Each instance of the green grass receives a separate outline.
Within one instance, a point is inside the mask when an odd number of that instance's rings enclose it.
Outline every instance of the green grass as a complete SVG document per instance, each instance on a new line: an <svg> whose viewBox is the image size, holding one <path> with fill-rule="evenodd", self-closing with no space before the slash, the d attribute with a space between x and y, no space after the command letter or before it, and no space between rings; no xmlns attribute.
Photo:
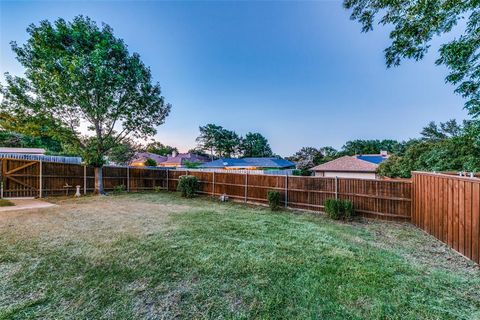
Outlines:
<svg viewBox="0 0 480 320"><path fill-rule="evenodd" d="M408 225L379 222L341 223L310 215L287 212L272 213L266 209L233 204L221 204L205 199L180 199L177 194L156 193L60 201L60 208L45 209L29 219L24 216L13 217L5 224L0 223L0 319L54 318L151 318L195 318L372 319L480 319L480 270L422 232ZM40 231L34 233L28 228L29 223ZM137 209L125 208L138 203Z"/></svg>
<svg viewBox="0 0 480 320"><path fill-rule="evenodd" d="M0 207L13 206L14 206L14 203L6 199L0 199Z"/></svg>

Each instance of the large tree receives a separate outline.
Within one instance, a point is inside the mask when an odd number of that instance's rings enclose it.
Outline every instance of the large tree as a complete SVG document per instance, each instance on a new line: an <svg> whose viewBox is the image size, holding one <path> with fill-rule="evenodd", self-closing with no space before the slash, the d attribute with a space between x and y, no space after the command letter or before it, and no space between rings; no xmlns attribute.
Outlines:
<svg viewBox="0 0 480 320"><path fill-rule="evenodd" d="M241 139L236 132L226 129L221 126L213 124L207 124L207 125L199 127L200 133L196 140L198 144L198 147L200 150L209 151L212 158L212 160L214 156L221 157L230 157L238 153Z"/></svg>
<svg viewBox="0 0 480 320"><path fill-rule="evenodd" d="M243 157L272 157L273 153L267 139L259 133L255 133L249 132L241 140L240 150Z"/></svg>
<svg viewBox="0 0 480 320"><path fill-rule="evenodd" d="M155 127L163 123L171 107L162 97L159 84L153 82L150 69L144 65L137 53L130 54L123 40L115 37L112 28L104 23L101 27L87 17L79 16L70 22L60 19L52 23L43 20L39 25L30 25L27 30L30 37L22 46L12 41L12 48L18 60L25 69L25 77L16 77L6 74L6 84L0 88L3 96L1 115L2 126L32 134L47 134L78 152L86 163L95 167L95 193L103 193L102 170L106 154L126 138L145 138L156 133Z"/></svg>
<svg viewBox="0 0 480 320"><path fill-rule="evenodd" d="M461 25L461 35L448 42L441 45L436 63L447 67L449 71L446 81L456 86L455 91L467 99L465 107L473 117L480 117L480 1L474 0L344 0L344 7L351 10L351 19L359 21L362 25L362 31L366 32L372 30L375 22L384 25L389 25L392 29L390 33L391 45L385 49L386 63L388 67L399 65L403 58L421 60L427 52L434 37L449 33L462 19L467 22Z"/></svg>

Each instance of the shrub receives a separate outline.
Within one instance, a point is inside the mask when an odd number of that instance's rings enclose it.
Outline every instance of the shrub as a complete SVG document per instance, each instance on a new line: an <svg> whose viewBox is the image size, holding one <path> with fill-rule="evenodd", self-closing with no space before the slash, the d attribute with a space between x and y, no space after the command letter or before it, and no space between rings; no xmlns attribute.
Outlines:
<svg viewBox="0 0 480 320"><path fill-rule="evenodd" d="M268 202L271 210L274 211L278 210L280 207L280 192L272 190L270 190L269 192L268 190L267 196Z"/></svg>
<svg viewBox="0 0 480 320"><path fill-rule="evenodd" d="M199 183L197 177L189 175L184 175L179 177L178 185L177 187L177 191L180 191L182 196L187 198L191 198L194 197L199 188Z"/></svg>
<svg viewBox="0 0 480 320"><path fill-rule="evenodd" d="M145 166L157 166L157 162L154 160L150 158L147 158L144 163Z"/></svg>
<svg viewBox="0 0 480 320"><path fill-rule="evenodd" d="M328 217L335 220L345 219L347 220L351 219L354 215L354 211L353 204L350 200L334 199L327 199L325 202L325 211Z"/></svg>
<svg viewBox="0 0 480 320"><path fill-rule="evenodd" d="M160 186L155 186L154 188L154 192L160 192L164 189Z"/></svg>
<svg viewBox="0 0 480 320"><path fill-rule="evenodd" d="M126 188L123 184L121 185L114 186L113 191L115 193L121 193L125 192Z"/></svg>

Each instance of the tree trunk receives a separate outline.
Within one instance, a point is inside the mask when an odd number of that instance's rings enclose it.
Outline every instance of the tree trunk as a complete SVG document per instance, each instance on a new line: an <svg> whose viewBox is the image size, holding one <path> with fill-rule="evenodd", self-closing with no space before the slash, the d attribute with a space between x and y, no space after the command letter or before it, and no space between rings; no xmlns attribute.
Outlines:
<svg viewBox="0 0 480 320"><path fill-rule="evenodd" d="M101 195L105 194L103 183L103 167L96 167L94 168L95 176L95 187L94 194Z"/></svg>

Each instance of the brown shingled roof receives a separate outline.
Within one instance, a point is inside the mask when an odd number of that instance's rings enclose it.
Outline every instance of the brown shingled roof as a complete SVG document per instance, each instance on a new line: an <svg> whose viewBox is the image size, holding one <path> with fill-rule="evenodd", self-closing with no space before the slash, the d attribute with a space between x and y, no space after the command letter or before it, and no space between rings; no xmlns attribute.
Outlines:
<svg viewBox="0 0 480 320"><path fill-rule="evenodd" d="M376 172L378 165L370 162L358 159L352 156L344 156L334 160L318 165L310 170L317 171L324 171L347 172Z"/></svg>

